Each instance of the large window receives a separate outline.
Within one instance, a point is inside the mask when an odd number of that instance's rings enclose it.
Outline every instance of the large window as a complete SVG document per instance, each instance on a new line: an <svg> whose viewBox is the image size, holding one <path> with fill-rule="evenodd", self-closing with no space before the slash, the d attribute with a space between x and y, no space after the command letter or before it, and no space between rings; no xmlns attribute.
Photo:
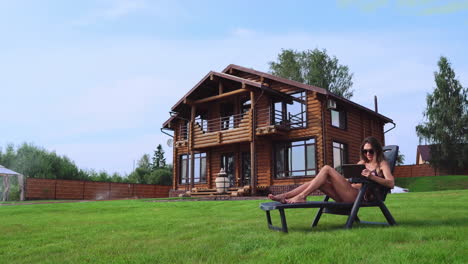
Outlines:
<svg viewBox="0 0 468 264"><path fill-rule="evenodd" d="M346 112L341 110L342 111L332 109L331 112L331 122L332 126L342 129L346 129Z"/></svg>
<svg viewBox="0 0 468 264"><path fill-rule="evenodd" d="M230 182L230 185L233 186L235 182L234 176L235 172L234 155L233 153L227 153L221 155L221 160L220 167L224 169Z"/></svg>
<svg viewBox="0 0 468 264"><path fill-rule="evenodd" d="M295 93L290 95L298 100L294 100L292 104L287 104L284 102L276 102L273 104L274 122L277 125L283 125L287 126L291 128L302 128L306 127L307 122L306 113L307 112L306 107L306 92Z"/></svg>
<svg viewBox="0 0 468 264"><path fill-rule="evenodd" d="M337 142L333 142L333 167L341 172L341 165L345 164L348 162L347 157L347 147L345 144Z"/></svg>
<svg viewBox="0 0 468 264"><path fill-rule="evenodd" d="M207 171L206 158L206 153L194 153L194 183L201 183L206 182ZM190 155L185 154L180 156L180 174L179 183L182 184L190 183L191 179L190 175L191 167Z"/></svg>
<svg viewBox="0 0 468 264"><path fill-rule="evenodd" d="M305 140L281 143L275 145L275 174L276 178L294 177L303 176L312 176L316 174L316 150L315 139Z"/></svg>

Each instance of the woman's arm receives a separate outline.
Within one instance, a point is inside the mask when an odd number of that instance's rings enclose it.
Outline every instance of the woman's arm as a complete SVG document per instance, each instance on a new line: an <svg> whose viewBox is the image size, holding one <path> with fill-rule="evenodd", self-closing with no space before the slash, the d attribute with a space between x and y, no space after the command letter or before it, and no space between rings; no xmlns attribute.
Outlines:
<svg viewBox="0 0 468 264"><path fill-rule="evenodd" d="M391 189L395 188L394 187L394 178L392 174L389 166L387 162L386 161L382 161L380 165L380 167L383 173L384 177L385 178L381 178L377 176L371 175L373 174L363 175L364 176L368 178L368 179L387 187Z"/></svg>

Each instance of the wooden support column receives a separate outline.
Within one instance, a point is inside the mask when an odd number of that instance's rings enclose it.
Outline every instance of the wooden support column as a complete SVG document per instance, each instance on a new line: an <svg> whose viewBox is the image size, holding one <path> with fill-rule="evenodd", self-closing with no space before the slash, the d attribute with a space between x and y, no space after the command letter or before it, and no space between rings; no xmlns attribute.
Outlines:
<svg viewBox="0 0 468 264"><path fill-rule="evenodd" d="M223 84L221 80L220 80L218 85L219 91L219 95L223 94L224 93Z"/></svg>
<svg viewBox="0 0 468 264"><path fill-rule="evenodd" d="M251 138L250 145L251 167L251 196L256 195L257 180L256 169L256 156L255 141L256 121L254 93L253 91L250 92L251 108Z"/></svg>
<svg viewBox="0 0 468 264"><path fill-rule="evenodd" d="M193 187L194 189L194 174L195 170L194 157L193 145L194 137L194 131L193 133L195 120L196 110L196 106L194 105L192 105L191 112L190 131L190 148L189 146L190 154L190 192Z"/></svg>

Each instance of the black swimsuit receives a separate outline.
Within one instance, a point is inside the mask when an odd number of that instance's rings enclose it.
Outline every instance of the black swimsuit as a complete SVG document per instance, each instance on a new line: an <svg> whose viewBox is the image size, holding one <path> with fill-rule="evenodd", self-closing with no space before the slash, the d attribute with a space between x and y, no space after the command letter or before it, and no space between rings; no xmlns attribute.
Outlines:
<svg viewBox="0 0 468 264"><path fill-rule="evenodd" d="M375 200L374 194L373 194L372 190L373 190L376 195L380 196L381 199L384 191L383 189L384 187L379 185L374 187L369 186L364 195L364 201L366 202L370 202L374 200ZM376 169L370 172L374 176L376 176L384 179L384 177L382 171L379 171L382 173L377 173L377 171ZM371 187L372 189L371 191Z"/></svg>

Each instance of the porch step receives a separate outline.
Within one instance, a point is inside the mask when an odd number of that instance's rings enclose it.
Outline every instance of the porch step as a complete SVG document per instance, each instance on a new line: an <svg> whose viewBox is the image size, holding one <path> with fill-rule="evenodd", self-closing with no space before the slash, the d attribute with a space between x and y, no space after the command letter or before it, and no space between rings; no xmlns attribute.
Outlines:
<svg viewBox="0 0 468 264"><path fill-rule="evenodd" d="M225 193L221 194L217 192L215 188L192 188L192 190L187 192L186 194L193 197L203 197L224 196L235 196L233 197L241 196L245 196L249 194L250 192L250 188L249 186L245 186L243 187L233 187L228 189L227 193Z"/></svg>

